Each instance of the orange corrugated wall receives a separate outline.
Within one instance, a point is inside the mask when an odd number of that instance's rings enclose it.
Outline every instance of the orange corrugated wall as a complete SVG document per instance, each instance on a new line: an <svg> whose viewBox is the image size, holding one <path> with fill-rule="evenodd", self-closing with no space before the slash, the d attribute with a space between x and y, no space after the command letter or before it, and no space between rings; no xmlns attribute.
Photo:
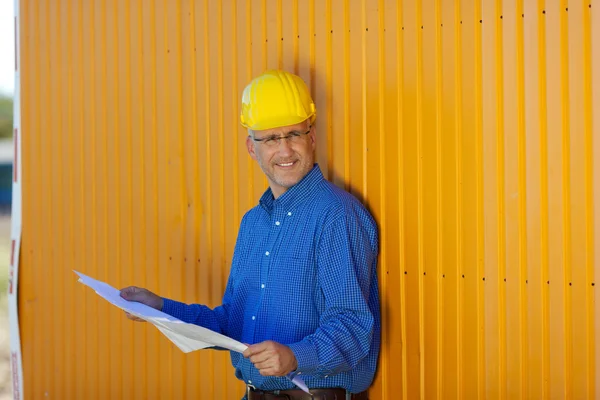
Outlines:
<svg viewBox="0 0 600 400"><path fill-rule="evenodd" d="M23 229L19 287L25 394L27 399L238 399L244 388L234 377L227 353L207 350L184 355L151 326L128 322L123 314L77 282L73 268L118 287L136 283L178 300L218 305L225 285L239 221L267 186L260 170L247 155L238 116L240 94L247 81L267 68L284 68L305 78L317 102L318 161L326 176L364 200L380 224L382 247L379 270L383 313L383 345L377 377L370 392L373 399L455 398L532 399L597 398L600 375L595 281L600 271L600 5L597 1L533 0L262 0L182 1L20 0L23 170Z"/></svg>

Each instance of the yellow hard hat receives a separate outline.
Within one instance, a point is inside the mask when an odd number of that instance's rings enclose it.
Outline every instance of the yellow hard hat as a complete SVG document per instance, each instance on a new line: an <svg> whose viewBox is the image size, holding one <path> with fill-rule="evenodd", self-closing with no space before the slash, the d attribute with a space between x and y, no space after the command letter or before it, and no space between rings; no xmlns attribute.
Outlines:
<svg viewBox="0 0 600 400"><path fill-rule="evenodd" d="M266 72L252 80L243 91L242 98L241 122L244 127L253 130L262 130L297 124L310 118L311 125L316 117L316 108L305 82L298 76L284 71L272 70Z"/></svg>

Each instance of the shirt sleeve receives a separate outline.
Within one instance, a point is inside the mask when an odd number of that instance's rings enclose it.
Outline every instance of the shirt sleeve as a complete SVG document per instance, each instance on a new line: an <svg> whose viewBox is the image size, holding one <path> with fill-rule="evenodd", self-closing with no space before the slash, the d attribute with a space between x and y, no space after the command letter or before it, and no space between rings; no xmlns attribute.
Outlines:
<svg viewBox="0 0 600 400"><path fill-rule="evenodd" d="M316 331L299 342L289 345L296 357L298 364L297 372L313 375L319 377L335 374L353 369L370 351L373 341L375 319L368 302L372 283L376 278L377 249L376 226L365 226L355 214L345 214L336 218L330 225L325 228L317 245L316 261L319 284L325 299L325 308L320 317L320 326Z"/></svg>

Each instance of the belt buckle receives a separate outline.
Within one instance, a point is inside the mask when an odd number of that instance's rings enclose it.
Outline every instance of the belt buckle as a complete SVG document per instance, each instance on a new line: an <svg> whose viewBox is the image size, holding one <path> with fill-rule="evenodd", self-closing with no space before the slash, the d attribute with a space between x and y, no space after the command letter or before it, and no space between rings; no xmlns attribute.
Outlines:
<svg viewBox="0 0 600 400"><path fill-rule="evenodd" d="M254 385L250 384L246 384L246 396L248 399L251 391L252 390L256 390L256 387Z"/></svg>

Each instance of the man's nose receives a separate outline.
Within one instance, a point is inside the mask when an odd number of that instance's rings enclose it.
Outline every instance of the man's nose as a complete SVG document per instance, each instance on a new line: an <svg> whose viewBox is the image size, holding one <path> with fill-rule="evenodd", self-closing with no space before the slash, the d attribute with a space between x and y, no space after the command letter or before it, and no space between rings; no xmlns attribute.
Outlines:
<svg viewBox="0 0 600 400"><path fill-rule="evenodd" d="M292 152L291 147L290 140L289 142L289 137L282 137L278 142L278 152L281 153L290 153Z"/></svg>

